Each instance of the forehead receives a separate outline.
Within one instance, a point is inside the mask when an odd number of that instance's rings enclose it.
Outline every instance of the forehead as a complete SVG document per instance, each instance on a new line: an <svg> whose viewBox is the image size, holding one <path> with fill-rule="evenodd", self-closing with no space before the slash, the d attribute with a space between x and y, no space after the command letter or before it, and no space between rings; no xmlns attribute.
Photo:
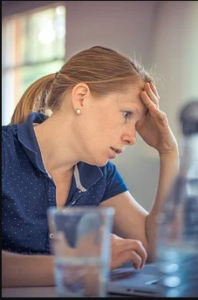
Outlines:
<svg viewBox="0 0 198 300"><path fill-rule="evenodd" d="M138 82L140 83L133 84L127 87L126 87L125 91L119 94L117 100L118 98L118 104L122 106L122 105L126 105L130 107L129 108L135 107L140 110L144 113L147 110L141 99L140 94L143 89L145 83L143 82Z"/></svg>

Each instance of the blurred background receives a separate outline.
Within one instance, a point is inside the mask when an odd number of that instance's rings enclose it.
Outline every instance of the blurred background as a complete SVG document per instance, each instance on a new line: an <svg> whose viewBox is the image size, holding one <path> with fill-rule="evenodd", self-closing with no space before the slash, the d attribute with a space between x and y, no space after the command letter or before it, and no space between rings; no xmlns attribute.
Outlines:
<svg viewBox="0 0 198 300"><path fill-rule="evenodd" d="M141 62L147 70L151 70L155 77L157 88L161 98L160 103L161 109L165 111L169 119L170 125L178 141L179 148L181 144L181 136L178 118L179 110L184 104L193 99L198 99L198 1L192 1L59 1L2 1L2 125L8 124L15 107L26 88L37 79L47 74L57 72L68 58L80 51L91 46L98 45L109 47L135 58ZM138 142L134 147L130 147L114 161L133 195L146 209L150 208L156 192L159 163L156 151L143 143L138 136Z"/></svg>

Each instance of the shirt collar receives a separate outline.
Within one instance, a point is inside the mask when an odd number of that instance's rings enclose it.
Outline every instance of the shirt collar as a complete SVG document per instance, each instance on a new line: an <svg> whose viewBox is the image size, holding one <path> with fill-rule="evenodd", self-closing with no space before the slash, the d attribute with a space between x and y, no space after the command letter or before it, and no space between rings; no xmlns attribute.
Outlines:
<svg viewBox="0 0 198 300"><path fill-rule="evenodd" d="M23 146L24 150L29 158L36 168L37 168L42 172L46 174L47 173L44 167L41 154L37 140L35 134L33 127L33 123L41 123L47 119L48 117L40 113L32 112L28 117L26 122L18 125L18 138L20 142ZM79 162L74 169L74 175L76 183L77 188L83 192L87 190L91 186L97 182L103 175L102 171L99 167L90 165L82 162Z"/></svg>
<svg viewBox="0 0 198 300"><path fill-rule="evenodd" d="M33 112L35 113L33 113L29 114L26 122L18 125L18 138L21 143L22 144L27 155L33 164L41 171L45 173L46 173L46 171L43 164L41 155L38 143L35 134L33 127L33 123L41 123L48 118L48 117L42 114Z"/></svg>

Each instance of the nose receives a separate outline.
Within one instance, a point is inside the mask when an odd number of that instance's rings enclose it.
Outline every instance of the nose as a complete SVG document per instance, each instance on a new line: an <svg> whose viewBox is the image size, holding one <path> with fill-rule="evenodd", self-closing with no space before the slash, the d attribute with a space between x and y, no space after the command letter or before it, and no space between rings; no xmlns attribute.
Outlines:
<svg viewBox="0 0 198 300"><path fill-rule="evenodd" d="M125 145L134 145L136 142L136 133L135 131L133 132L129 133L131 134L127 133L124 133L122 136L122 140L124 141Z"/></svg>

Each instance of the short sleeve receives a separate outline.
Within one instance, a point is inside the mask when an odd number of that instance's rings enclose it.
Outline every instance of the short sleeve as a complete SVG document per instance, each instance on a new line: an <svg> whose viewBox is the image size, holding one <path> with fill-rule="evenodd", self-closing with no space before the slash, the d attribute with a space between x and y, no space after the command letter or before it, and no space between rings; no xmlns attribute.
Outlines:
<svg viewBox="0 0 198 300"><path fill-rule="evenodd" d="M106 188L102 201L104 201L119 194L124 192L128 190L128 188L120 174L116 167L113 163L109 162L108 162L105 168L106 182Z"/></svg>

